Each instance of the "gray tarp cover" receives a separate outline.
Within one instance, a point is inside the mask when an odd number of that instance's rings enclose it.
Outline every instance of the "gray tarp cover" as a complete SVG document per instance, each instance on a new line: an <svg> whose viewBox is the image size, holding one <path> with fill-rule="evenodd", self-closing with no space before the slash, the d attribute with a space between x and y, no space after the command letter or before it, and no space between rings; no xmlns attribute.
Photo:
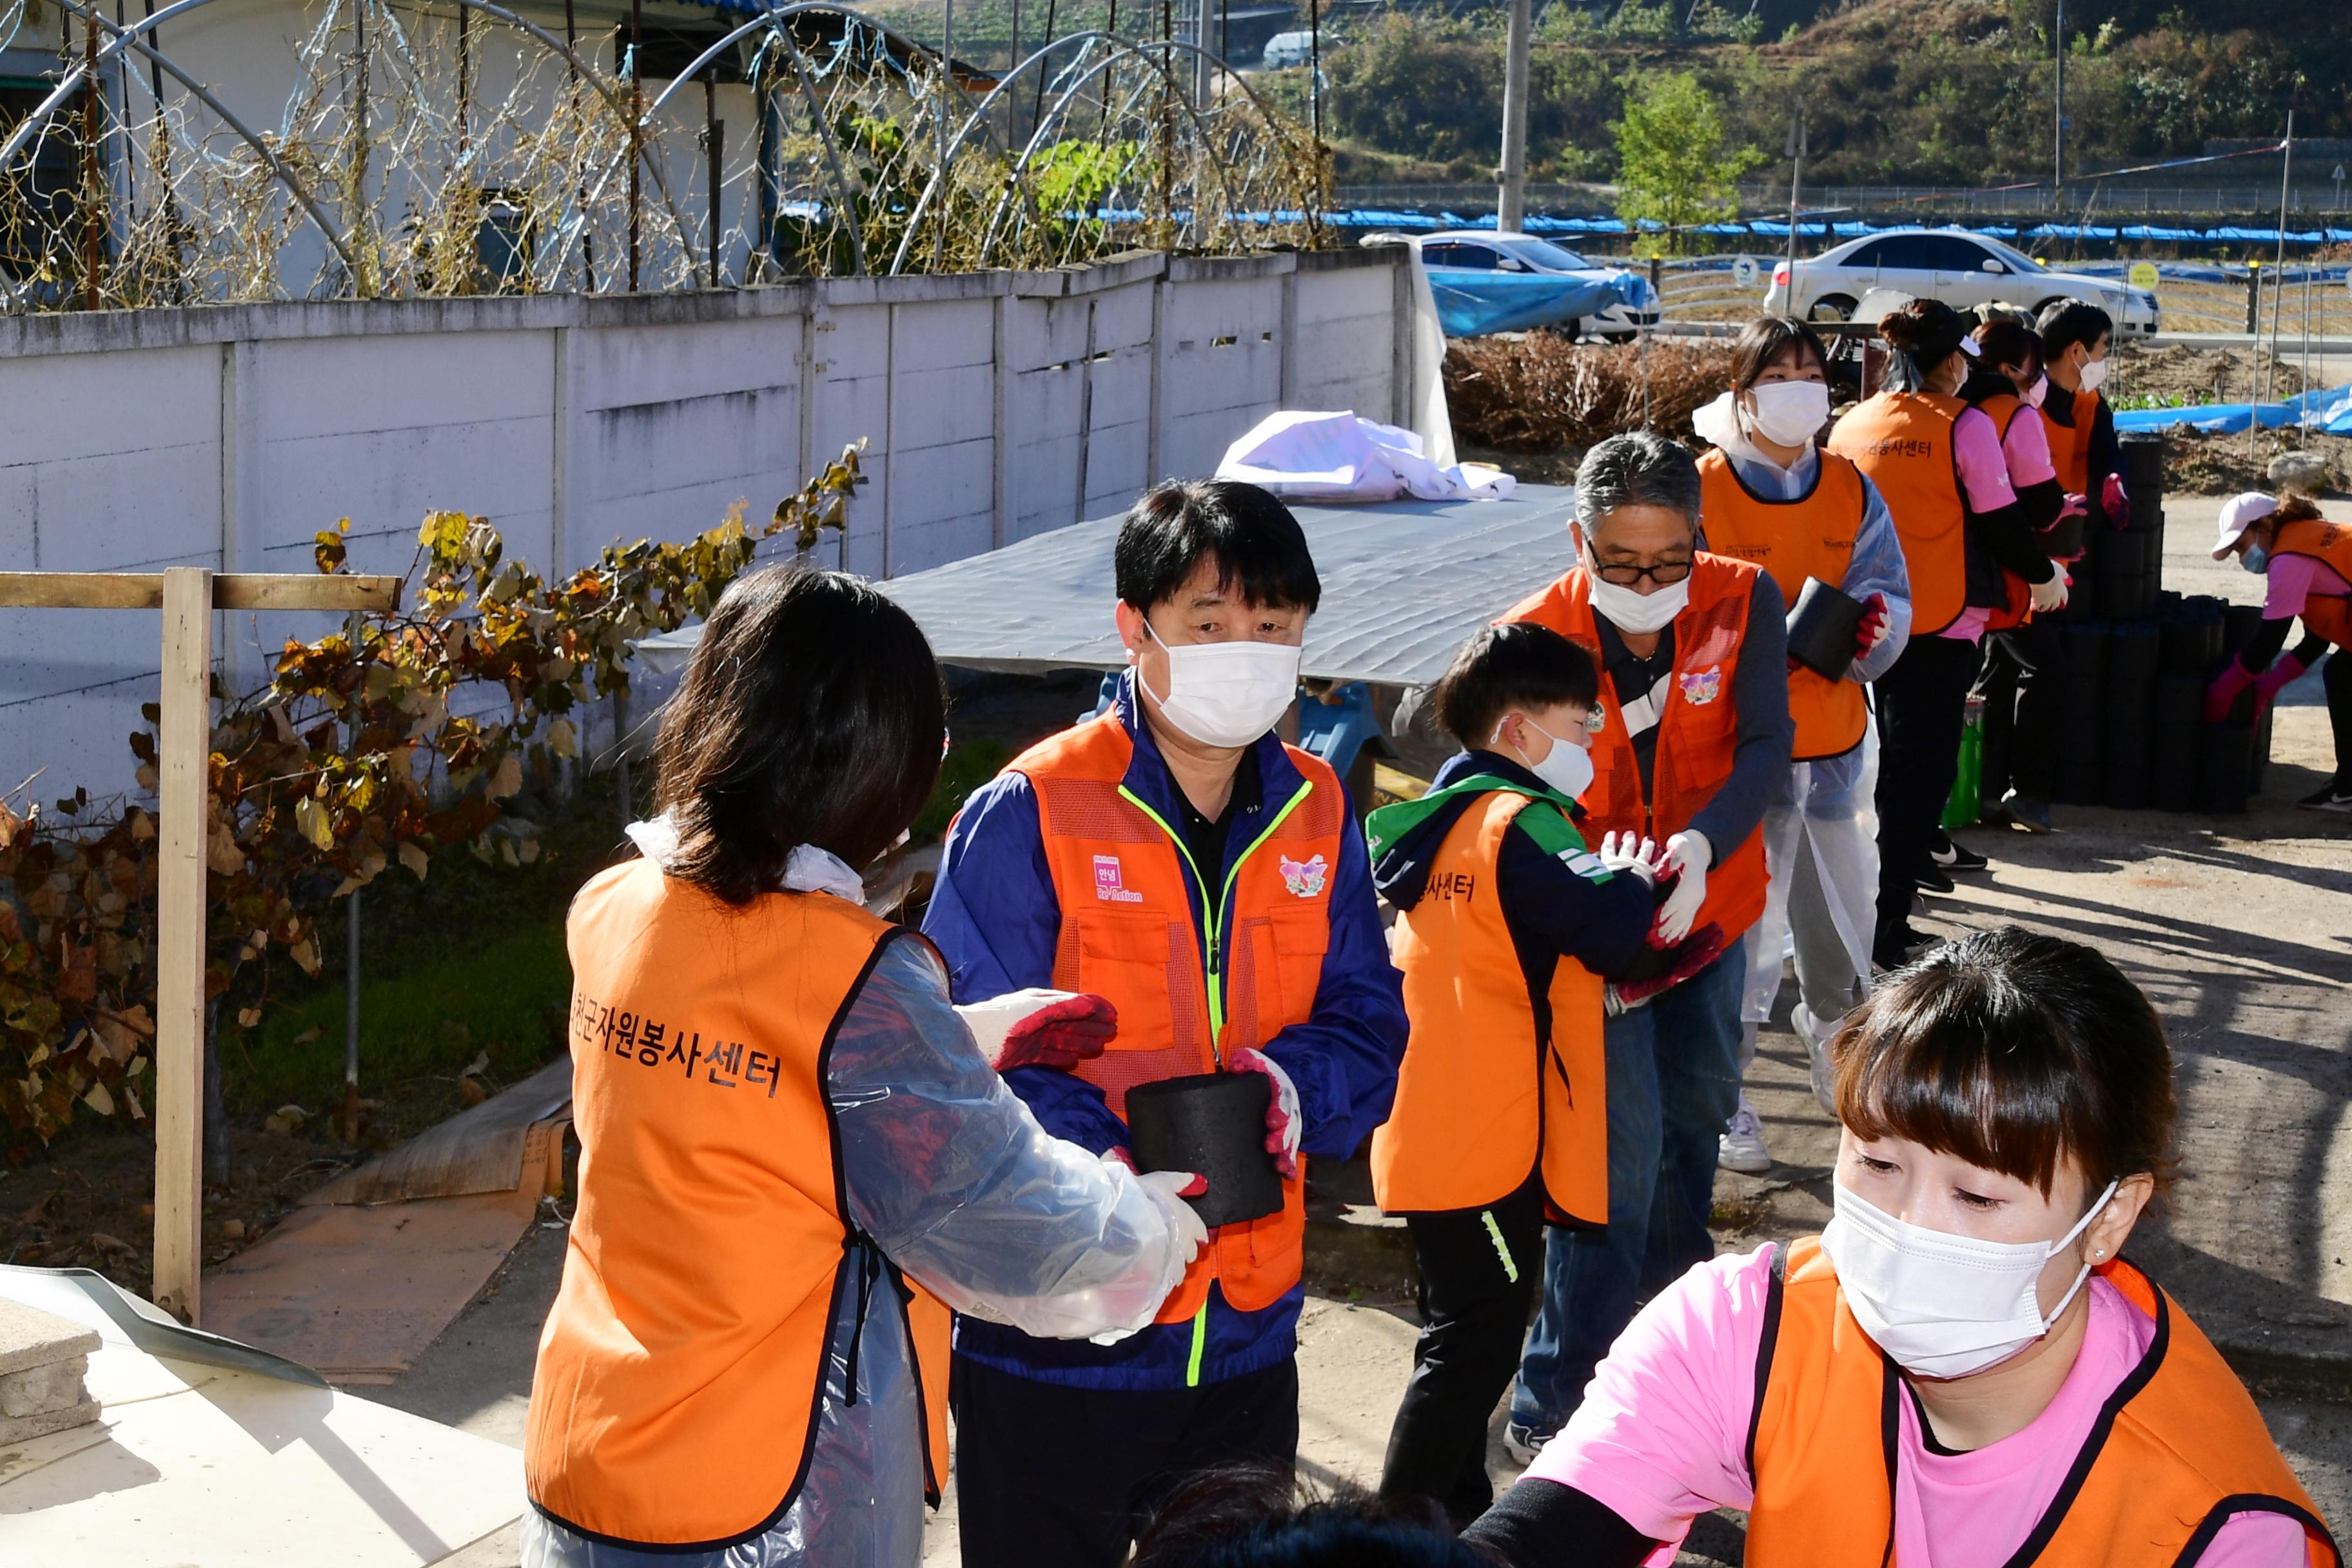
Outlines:
<svg viewBox="0 0 2352 1568"><path fill-rule="evenodd" d="M1564 487L1522 486L1507 500L1346 506L1292 505L1308 537L1323 587L1322 603L1307 631L1302 666L1306 676L1409 686L1433 683L1458 646L1477 628L1570 568L1573 491ZM1115 517L1078 524L879 585L915 616L942 663L974 668L1024 672L1078 667L1116 668L1124 662L1112 619ZM656 674L679 669L701 631L698 626L640 642L639 650Z"/></svg>

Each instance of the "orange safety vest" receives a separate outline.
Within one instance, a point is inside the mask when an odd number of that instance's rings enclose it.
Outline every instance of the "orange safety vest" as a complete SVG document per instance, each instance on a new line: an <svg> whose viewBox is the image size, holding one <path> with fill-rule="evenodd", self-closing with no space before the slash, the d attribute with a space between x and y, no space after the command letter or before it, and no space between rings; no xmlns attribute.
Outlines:
<svg viewBox="0 0 2352 1568"><path fill-rule="evenodd" d="M1885 499L1900 538L1912 595L1915 638L1937 635L1955 624L1966 608L1965 511L1953 426L1967 405L1958 397L1934 394L1884 392L1874 396L1840 418L1830 437L1829 449L1853 461Z"/></svg>
<svg viewBox="0 0 2352 1568"><path fill-rule="evenodd" d="M1818 452L1814 482L1804 496L1784 500L1758 496L1739 478L1737 468L1719 448L1701 457L1702 517L1708 550L1748 562L1770 573L1791 608L1809 577L1842 587L1868 503L1865 483L1853 462L1828 451ZM1790 709L1795 724L1794 762L1840 756L1861 743L1867 722L1863 686L1852 679L1830 679L1800 664L1789 675Z"/></svg>
<svg viewBox="0 0 2352 1568"><path fill-rule="evenodd" d="M1043 741L1008 764L1032 784L1060 916L1053 985L1108 997L1118 1012L1118 1034L1103 1054L1074 1070L1099 1089L1123 1121L1126 1091L1139 1084L1215 1070L1234 1049L1263 1047L1282 1029L1311 1018L1329 937L1329 893L1348 819L1341 785L1328 765L1293 746L1285 750L1306 781L1286 802L1267 801L1268 823L1217 889L1205 886L1178 831L1123 785L1135 744L1116 710ZM1270 1306L1301 1279L1305 1228L1303 1155L1298 1176L1283 1183L1283 1208L1255 1221L1218 1227L1156 1318L1162 1324L1198 1318L1213 1279L1232 1306L1248 1312ZM1208 967L1186 887L1190 875L1206 912Z"/></svg>
<svg viewBox="0 0 2352 1568"><path fill-rule="evenodd" d="M1738 721L1732 697L1758 567L1703 551L1695 557L1686 605L1674 622L1676 668L1657 730L1652 796L1644 797L1636 754L1621 712L1596 735L1592 748L1596 779L1580 800L1588 814L1588 833L1629 832L1663 842L1687 828L1733 771ZM1717 847L1694 929L1717 923L1728 945L1763 913L1768 878L1760 824L1739 846ZM1533 621L1580 643L1600 662L1601 653L1586 572L1580 564L1504 615L1502 621ZM1613 688L1604 677L1599 710L1609 712Z"/></svg>
<svg viewBox="0 0 2352 1568"><path fill-rule="evenodd" d="M2136 1267L2116 1258L2095 1270L2157 1326L2142 1362L2125 1380L2060 1490L2012 1564L2143 1564L2157 1568L2190 1561L2227 1519L2248 1511L2284 1514L2303 1524L2314 1568L2334 1568L2339 1560L2333 1540L2270 1436L2245 1387L2194 1324ZM1797 1240L1775 1257L1748 1451L1756 1497L1748 1521L1747 1561L1756 1568L1880 1568L1893 1562L1895 1448L1901 1375L1853 1319L1818 1237Z"/></svg>
<svg viewBox="0 0 2352 1568"><path fill-rule="evenodd" d="M2089 455L2093 431L2101 399L2098 393L2077 390L2070 395L2053 383L2048 388L2041 413L2055 474L2066 493L2086 496L2089 485ZM2072 425L2063 425L2050 417L2045 398L2052 396L2071 398Z"/></svg>
<svg viewBox="0 0 2352 1568"><path fill-rule="evenodd" d="M1990 610L1986 630L1992 631L2011 629L2032 619L2032 585L2005 567L2000 570L2005 604ZM2017 415L2028 405L2014 394L1994 394L1975 405L1991 420L2003 447L2003 456L2006 462L2005 437Z"/></svg>
<svg viewBox="0 0 2352 1568"><path fill-rule="evenodd" d="M1577 1225L1602 1226L1607 1220L1607 1134L1602 1045L1602 981L1572 958L1560 957L1548 991L1548 1027L1541 1025L1496 892L1500 845L1531 796L1496 789L1462 813L1439 847L1423 900L1397 915L1392 949L1402 980L1410 1033L1391 1117L1372 1135L1371 1167L1376 1202L1388 1212L1439 1212L1481 1207L1511 1194L1539 1167L1550 1206Z"/></svg>
<svg viewBox="0 0 2352 1568"><path fill-rule="evenodd" d="M561 1286L541 1339L525 1445L528 1493L541 1510L583 1534L633 1544L717 1550L769 1530L795 1500L808 1471L825 1383L827 1332L853 1295L861 1247L842 1208L838 1137L824 1085L823 1057L841 1016L896 928L829 894L770 892L738 910L640 858L602 872L578 893L566 925L574 983L569 1037L573 1061L573 1119L581 1142L579 1194ZM946 1383L950 1318L944 1305L889 1268L919 1366L929 1502L936 1504L947 1473Z"/></svg>
<svg viewBox="0 0 2352 1568"><path fill-rule="evenodd" d="M2298 555L2316 559L2352 584L2352 527L2319 520L2298 520L2280 526L2272 549L2272 555ZM2342 595L2309 595L2300 616L2307 631L2338 647L2352 647L2352 598Z"/></svg>

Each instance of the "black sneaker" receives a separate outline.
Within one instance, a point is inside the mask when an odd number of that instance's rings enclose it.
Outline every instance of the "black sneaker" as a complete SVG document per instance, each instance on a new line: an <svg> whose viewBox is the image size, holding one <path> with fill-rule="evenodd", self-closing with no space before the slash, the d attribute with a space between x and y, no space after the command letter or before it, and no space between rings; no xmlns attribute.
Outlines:
<svg viewBox="0 0 2352 1568"><path fill-rule="evenodd" d="M1906 924L1891 931L1881 931L1874 943L1873 966L1881 971L1892 971L1901 967L1937 940Z"/></svg>
<svg viewBox="0 0 2352 1568"><path fill-rule="evenodd" d="M1958 845L1946 834L1939 831L1930 851L1930 858L1935 866L1947 872L1968 873L1981 871L1989 867L1989 859L1984 856ZM1940 890L1950 891L1948 885Z"/></svg>
<svg viewBox="0 0 2352 1568"><path fill-rule="evenodd" d="M2352 793L2346 793L2339 783L2333 781L2295 804L2304 808L2342 814L2352 814Z"/></svg>
<svg viewBox="0 0 2352 1568"><path fill-rule="evenodd" d="M1915 879L1915 885L1921 892L1940 895L1950 895L1956 891L1956 886L1951 877L1940 868L1931 868Z"/></svg>

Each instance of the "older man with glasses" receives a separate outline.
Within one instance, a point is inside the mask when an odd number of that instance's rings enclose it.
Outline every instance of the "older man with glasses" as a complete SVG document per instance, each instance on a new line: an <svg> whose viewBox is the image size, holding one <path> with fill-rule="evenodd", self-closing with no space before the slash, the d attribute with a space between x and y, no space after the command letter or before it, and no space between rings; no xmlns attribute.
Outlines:
<svg viewBox="0 0 2352 1568"><path fill-rule="evenodd" d="M1661 904L1652 942L1669 945L1710 924L1719 929L1727 954L1672 989L1612 1015L1604 1026L1609 1186L1607 1227L1598 1233L1557 1225L1549 1232L1544 1297L1524 1355L1507 1438L1514 1454L1528 1459L1574 1410L1595 1367L1642 1301L1714 1252L1707 1227L1720 1131L1738 1103L1743 935L1764 910L1767 879L1760 825L1775 788L1784 788L1793 744L1786 683L1785 599L1771 577L1753 565L1700 549L1700 476L1691 454L1676 443L1647 432L1612 437L1590 451L1576 478L1575 567L1504 617L1543 624L1587 647L1603 670L1588 837L1617 832L1656 841L1676 879Z"/></svg>

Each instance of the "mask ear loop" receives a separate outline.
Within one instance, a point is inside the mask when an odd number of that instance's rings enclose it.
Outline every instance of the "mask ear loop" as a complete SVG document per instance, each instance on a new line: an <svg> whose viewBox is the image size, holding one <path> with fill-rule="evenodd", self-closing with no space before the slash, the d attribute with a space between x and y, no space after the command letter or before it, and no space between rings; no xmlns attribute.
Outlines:
<svg viewBox="0 0 2352 1568"><path fill-rule="evenodd" d="M2119 1178L2111 1182L2100 1197L2067 1233L2050 1245L2049 1257L2057 1257L2105 1210L2119 1189ZM2058 1304L2046 1314L2038 1313L2043 1334L2061 1318L2085 1284L2093 1268L2092 1261L2087 1256L2074 1280ZM2037 1272L2034 1288L2038 1290L2039 1276Z"/></svg>

